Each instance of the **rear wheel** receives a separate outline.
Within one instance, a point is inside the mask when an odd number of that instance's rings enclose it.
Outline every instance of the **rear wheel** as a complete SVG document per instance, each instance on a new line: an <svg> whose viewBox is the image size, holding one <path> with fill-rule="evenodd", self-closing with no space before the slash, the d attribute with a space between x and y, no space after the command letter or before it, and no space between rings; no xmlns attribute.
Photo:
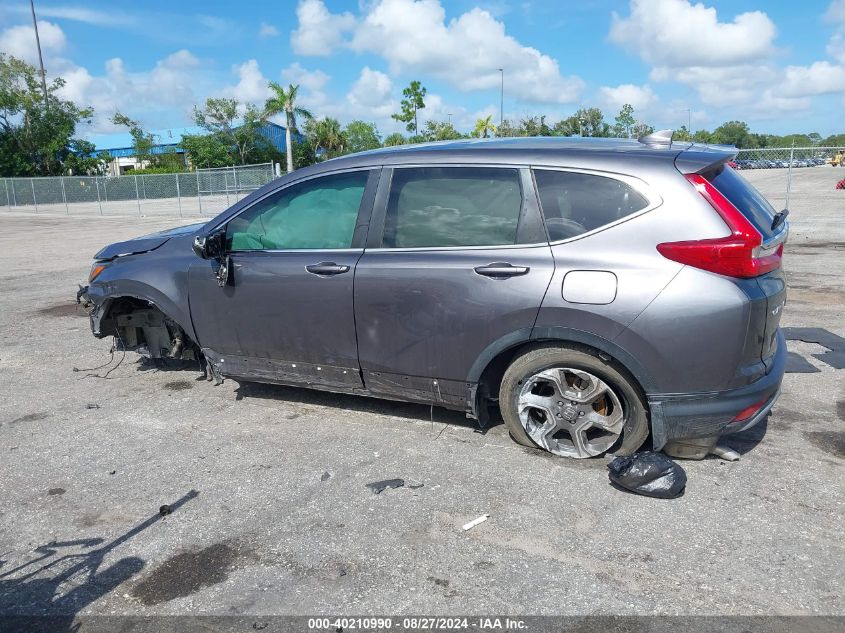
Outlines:
<svg viewBox="0 0 845 633"><path fill-rule="evenodd" d="M648 434L647 408L637 386L625 372L589 353L561 345L550 345L534 349L516 357L506 371L502 379L499 402L503 418L516 441L527 446L536 446L560 456L586 458L606 453L629 454L639 449Z"/></svg>

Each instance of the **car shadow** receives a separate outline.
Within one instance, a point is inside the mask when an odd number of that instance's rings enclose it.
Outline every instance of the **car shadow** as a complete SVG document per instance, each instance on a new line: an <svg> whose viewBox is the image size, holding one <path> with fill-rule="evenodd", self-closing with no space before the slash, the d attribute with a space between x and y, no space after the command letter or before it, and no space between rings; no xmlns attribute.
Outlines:
<svg viewBox="0 0 845 633"><path fill-rule="evenodd" d="M122 558L103 569L103 561L108 554L162 519L162 513L158 512L107 543L101 538L93 538L51 542L36 548L32 559L9 569L4 561L0 561L0 629L5 633L15 631L63 633L77 630L76 615L83 609L139 573L145 567L145 560L135 556ZM171 513L199 495L197 491L192 490L168 506ZM83 553L67 553L69 549L77 550L81 548Z"/></svg>
<svg viewBox="0 0 845 633"><path fill-rule="evenodd" d="M135 363L135 369L139 372L150 372L154 373L159 371L176 372L188 371L201 374L199 380L205 379L205 371L201 363L196 360L181 360L165 358L154 359L146 356L139 356Z"/></svg>
<svg viewBox="0 0 845 633"><path fill-rule="evenodd" d="M374 397L335 393L304 388L243 381L235 381L239 384L236 393L236 400L261 399L308 405L314 405L401 418L405 420L431 422L469 428L483 434L492 428L504 423L496 407L491 405L489 419L484 429L477 421L470 419L462 412L447 409L437 406L388 400Z"/></svg>
<svg viewBox="0 0 845 633"><path fill-rule="evenodd" d="M725 435L719 440L719 444L735 450L739 454L744 455L756 447L763 439L767 433L769 420L771 412L766 417L754 426L742 432Z"/></svg>

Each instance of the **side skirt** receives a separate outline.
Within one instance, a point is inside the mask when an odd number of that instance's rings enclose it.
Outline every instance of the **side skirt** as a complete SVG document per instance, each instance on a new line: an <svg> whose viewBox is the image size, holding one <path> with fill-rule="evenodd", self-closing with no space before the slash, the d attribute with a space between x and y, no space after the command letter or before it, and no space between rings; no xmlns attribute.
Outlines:
<svg viewBox="0 0 845 633"><path fill-rule="evenodd" d="M448 409L467 412L468 417L476 418L474 409L470 409L470 403L474 403L477 384L458 381L424 378L379 372L362 372L355 368L272 360L220 354L209 348L203 348L202 352L208 364L211 375L219 383L225 377L238 380L297 387L406 402L440 406Z"/></svg>

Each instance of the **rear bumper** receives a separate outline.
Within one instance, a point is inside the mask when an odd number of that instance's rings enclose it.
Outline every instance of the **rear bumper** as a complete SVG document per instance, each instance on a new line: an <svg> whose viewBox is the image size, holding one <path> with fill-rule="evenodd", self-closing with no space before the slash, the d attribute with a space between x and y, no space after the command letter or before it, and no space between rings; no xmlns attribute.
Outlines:
<svg viewBox="0 0 845 633"><path fill-rule="evenodd" d="M741 388L719 392L691 394L651 394L648 399L652 415L652 430L654 449L658 450L671 440L713 437L742 431L750 428L764 419L778 399L786 364L787 352L784 335L779 330L777 349L770 372L751 384ZM735 417L745 409L762 402L762 407L747 419L734 421Z"/></svg>

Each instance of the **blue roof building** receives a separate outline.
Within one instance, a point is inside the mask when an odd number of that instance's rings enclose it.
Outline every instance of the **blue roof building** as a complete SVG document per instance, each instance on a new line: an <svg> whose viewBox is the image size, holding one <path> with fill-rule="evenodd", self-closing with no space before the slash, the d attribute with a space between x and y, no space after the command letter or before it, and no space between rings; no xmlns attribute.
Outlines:
<svg viewBox="0 0 845 633"><path fill-rule="evenodd" d="M134 157L134 147L117 147L116 148L96 149L91 156L97 156L104 151L112 159L109 164L109 169L113 175L119 175L142 167ZM286 127L267 121L258 129L258 133L262 136L281 154L286 153ZM184 161L185 150L177 143L168 143L153 145L150 151L152 155L174 154L181 155ZM304 142L304 136L294 132L293 137L296 142Z"/></svg>
<svg viewBox="0 0 845 633"><path fill-rule="evenodd" d="M267 122L259 128L258 133L265 138L281 153L285 153L286 149L285 127L271 122ZM93 155L95 156L102 152L106 152L110 157L115 158L132 157L134 151L132 147L119 147L117 148L96 149ZM152 147L151 154L156 155L171 153L184 154L185 150L176 143L168 143L166 144L157 144ZM293 136L296 142L303 142L304 136L298 133L294 133Z"/></svg>

